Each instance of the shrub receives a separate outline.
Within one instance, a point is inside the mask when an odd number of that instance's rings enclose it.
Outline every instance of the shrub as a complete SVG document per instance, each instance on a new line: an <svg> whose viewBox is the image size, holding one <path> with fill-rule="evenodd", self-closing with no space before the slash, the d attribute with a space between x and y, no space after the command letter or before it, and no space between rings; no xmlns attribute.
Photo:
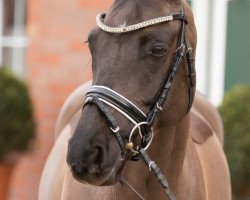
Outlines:
<svg viewBox="0 0 250 200"><path fill-rule="evenodd" d="M18 79L10 72L4 68L0 68L0 162L4 162L8 157L12 153L26 150L28 148L30 140L34 138L35 130L35 124L33 116L32 106L31 102L26 85L22 81Z"/></svg>
<svg viewBox="0 0 250 200"><path fill-rule="evenodd" d="M224 124L225 134L225 140L224 147L225 151L228 161L230 169L232 183L232 187L233 193L234 198L245 198L250 197L250 139L250 84L245 86L237 86L227 93L224 98L223 103L219 108L222 118Z"/></svg>

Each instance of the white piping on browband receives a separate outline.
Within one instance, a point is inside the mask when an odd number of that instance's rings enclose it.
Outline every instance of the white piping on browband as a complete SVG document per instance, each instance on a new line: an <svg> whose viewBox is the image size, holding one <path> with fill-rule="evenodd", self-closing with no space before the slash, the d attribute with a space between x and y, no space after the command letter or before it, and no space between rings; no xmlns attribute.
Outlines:
<svg viewBox="0 0 250 200"><path fill-rule="evenodd" d="M97 88L101 88L111 91L113 93L114 93L123 99L131 104L143 115L145 116L143 117L146 117L146 113L145 115L144 112L135 105L130 101L126 98L120 94L109 88L105 86L93 85L95 86L91 86ZM90 89L91 91L91 88Z"/></svg>

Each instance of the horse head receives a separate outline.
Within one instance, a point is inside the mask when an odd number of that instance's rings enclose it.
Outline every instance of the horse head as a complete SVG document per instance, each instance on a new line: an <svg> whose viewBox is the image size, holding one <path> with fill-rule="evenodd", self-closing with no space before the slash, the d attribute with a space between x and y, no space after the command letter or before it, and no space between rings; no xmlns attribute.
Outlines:
<svg viewBox="0 0 250 200"><path fill-rule="evenodd" d="M164 110L156 114L157 118L144 124L147 126L151 125L156 130L167 124L173 124L177 123L186 116L193 99L195 87L190 72L187 59L183 59L178 65L178 72L171 68L180 49L186 52L179 56L185 58L189 47L195 50L196 44L196 33L191 10L186 1L176 0L161 0L156 2L151 0L116 0L109 11L104 15L97 15L98 26L89 33L88 39L89 47L92 57L93 81L94 88L90 92L83 109L81 116L74 134L69 141L67 161L75 178L80 181L94 185L107 185L115 183L124 166L128 161L133 153L128 149L133 147L122 148L121 142L128 146L132 128L141 121L140 117L148 120L147 116L155 109ZM119 99L133 108L139 116L133 118L123 111L118 112L119 108L115 109L110 102L110 98ZM137 146L141 144L140 134L133 134L132 140ZM175 76L171 83L171 90L165 85L170 76ZM119 125L119 136L115 135L118 130L111 130L113 124ZM165 99L164 93L168 93L166 104L162 103ZM104 96L110 92L110 97L105 100ZM141 127L147 132L151 127ZM148 21L142 25L137 23ZM165 18L158 19L162 16L168 16ZM133 27L129 25L138 24ZM158 100L162 97L160 104Z"/></svg>

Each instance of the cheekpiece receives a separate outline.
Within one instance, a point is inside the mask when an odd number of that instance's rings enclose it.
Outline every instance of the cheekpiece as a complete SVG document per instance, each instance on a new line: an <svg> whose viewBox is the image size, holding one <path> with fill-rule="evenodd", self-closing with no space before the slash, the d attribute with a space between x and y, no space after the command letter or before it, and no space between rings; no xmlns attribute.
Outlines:
<svg viewBox="0 0 250 200"><path fill-rule="evenodd" d="M96 22L99 28L106 32L113 33L124 33L133 31L147 27L158 24L163 23L165 22L174 20L174 18L172 15L160 17L148 20L143 22L128 26L120 27L112 27L108 26L103 23L104 19L105 19L106 13L99 13L96 17Z"/></svg>

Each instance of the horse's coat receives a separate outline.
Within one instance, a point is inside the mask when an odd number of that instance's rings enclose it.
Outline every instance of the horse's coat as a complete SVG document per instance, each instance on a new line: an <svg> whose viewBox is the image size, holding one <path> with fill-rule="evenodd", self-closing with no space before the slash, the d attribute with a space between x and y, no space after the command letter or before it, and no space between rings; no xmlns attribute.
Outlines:
<svg viewBox="0 0 250 200"><path fill-rule="evenodd" d="M231 199L230 180L229 172L222 146L223 140L223 132L221 120L215 108L197 91L191 111L185 116L187 101L187 82L186 73L184 64L178 74L172 89L170 98L158 119L156 126L156 131L153 142L148 151L149 155L154 159L169 181L171 188L177 199L184 200L190 199L195 200L227 200ZM41 180L39 195L39 200L76 200L81 199L106 200L135 200L139 198L130 191L118 183L112 186L93 186L77 182L73 177L71 171L66 162L66 157L69 138L73 137L74 141L70 148L74 150L70 156L75 159L78 155L72 154L78 150L84 150L85 146L81 146L82 138L92 137L101 126L101 132L106 133L107 138L111 140L109 144L116 143L110 147L110 151L119 151L117 142L107 130L103 120L100 121L100 127L98 123L101 118L97 113L97 109L90 106L86 109L92 112L90 116L86 110L81 111L85 92L91 85L90 83L77 89L66 101L57 121L56 131L57 139L46 164ZM138 82L131 86L122 83L124 77L117 73L106 73L113 66L122 66L126 61L122 57L116 60L111 59L113 55L117 53L116 49L110 48L111 52L105 51L102 56L107 65L97 61L98 56L93 61L99 68L94 67L94 82L113 85L113 80L118 79L117 89L137 102L142 109L147 110L152 99L146 92L150 89L155 90L161 78L162 73L157 72L149 77L151 81L148 90L143 90L141 95L130 93L129 87L135 90L142 83ZM122 171L122 176L135 187L137 191L147 199L158 200L167 199L166 195L143 162L126 162ZM133 8L133 13L140 12L140 7L133 5L139 2L135 0L131 1L117 0L111 10L111 14L107 16L107 23L122 23L112 15L127 16L126 12L117 8L122 7L128 9ZM186 3L183 0L184 9L189 21L189 36L191 45L195 48L195 28L192 19L192 14ZM93 43L93 36L98 39L107 37L110 41L118 42L120 46L127 44L120 44L121 40L117 40L118 36L114 38L107 34L97 34L96 30L90 35L90 39ZM161 0L162 5L168 2L168 6L177 10L176 6L180 6L179 0ZM177 27L172 24L173 30L168 29L168 35L164 35L165 39L169 37ZM124 56L134 49L119 49ZM137 80L143 79L144 73L138 74ZM125 77L131 75L129 70L123 72ZM92 55L99 52L91 46ZM145 5L153 6L150 0L145 1ZM172 55L174 49L169 47L169 54ZM143 68L145 73L149 73L151 68L147 71ZM75 133L77 121L79 127ZM137 59L130 55L129 59ZM90 122L96 122L95 127ZM140 99L144 95L147 99ZM83 118L88 115L90 119ZM147 11L147 15L153 14ZM134 20L132 14L130 20ZM168 13L173 11L169 8ZM114 42L108 45L115 45ZM155 75L158 79L153 79ZM82 144L91 145L86 143Z"/></svg>
<svg viewBox="0 0 250 200"><path fill-rule="evenodd" d="M108 187L95 187L82 184L73 179L71 172L66 163L66 157L68 140L73 132L79 117L83 102L82 100L84 96L82 92L86 90L91 85L88 83L75 90L65 103L58 119L56 129L60 132L48 159L42 176L39 193L39 200L69 200L76 199L110 200L117 199L122 200L123 195L121 194L124 192L130 195L125 199L137 199L127 189L122 187L118 183L116 186ZM194 140L199 142L190 142L190 145L198 158L196 161L200 166L198 171L202 171L202 179L197 181L189 174L185 174L189 183L187 184L193 187L193 191L188 191L196 193L196 185L204 191L204 197L196 199L218 200L222 197L215 194L224 194L224 199L231 199L230 182L228 169L226 165L226 161L222 149L221 144L215 132L211 132L205 134L204 138L201 132L201 136L197 135L197 137L202 137L202 139L197 139L194 135ZM197 92L195 97L194 104L200 106L208 106L209 102ZM200 113L198 115L196 110L192 108L191 112L195 119L199 121L198 123L206 123L201 119L205 117ZM184 165L188 168L194 164L190 161L186 160ZM214 178L221 182L219 187L214 183ZM221 166L215 166L218 161L225 163ZM211 111L216 117L217 113L213 107ZM141 164L139 165L144 170L148 170ZM201 103L197 102L200 98L204 99ZM221 126L220 121L218 121L220 128ZM71 111L73 106L75 109ZM179 199L186 199L184 197ZM217 177L221 177L218 180Z"/></svg>

